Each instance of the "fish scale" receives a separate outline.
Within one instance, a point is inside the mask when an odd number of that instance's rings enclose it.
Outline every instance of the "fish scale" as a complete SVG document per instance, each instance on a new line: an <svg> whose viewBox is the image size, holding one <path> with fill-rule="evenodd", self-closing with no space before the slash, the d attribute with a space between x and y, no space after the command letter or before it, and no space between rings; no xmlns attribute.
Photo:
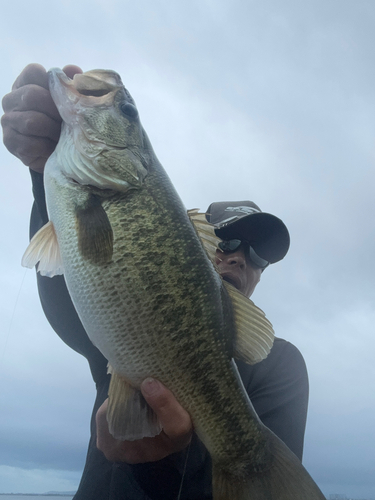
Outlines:
<svg viewBox="0 0 375 500"><path fill-rule="evenodd" d="M60 141L45 167L45 189L50 222L35 235L23 259L24 265L32 266L38 263L38 271L47 276L63 273L73 303L89 337L108 360L111 377L108 412L109 429L116 438L138 439L160 433L160 424L138 390L145 377L155 377L168 387L190 415L196 432L211 454L213 469L213 500L324 500L323 496L300 462L280 440L259 421L243 386L232 358L234 354L247 362L254 363L265 357L272 346L272 326L257 307L233 287L222 280L209 256L215 241L213 230L205 221L187 213L172 184L156 157L141 125L134 102L117 74L111 71L97 70L77 75L71 81L60 69L49 72L50 91L63 120Z"/></svg>

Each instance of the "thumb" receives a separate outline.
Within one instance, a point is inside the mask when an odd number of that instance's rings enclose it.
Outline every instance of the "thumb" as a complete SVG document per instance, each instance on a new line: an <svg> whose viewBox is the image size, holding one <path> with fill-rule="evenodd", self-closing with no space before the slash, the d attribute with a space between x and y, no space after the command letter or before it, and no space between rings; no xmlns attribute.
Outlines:
<svg viewBox="0 0 375 500"><path fill-rule="evenodd" d="M81 68L75 65L65 65L63 69L64 72L68 77L72 79L74 75L79 73L79 74L83 72Z"/></svg>
<svg viewBox="0 0 375 500"><path fill-rule="evenodd" d="M146 378L141 385L141 390L143 395L147 402L157 415L162 425L164 432L171 438L180 438L184 436L189 436L189 440L192 432L192 422L189 414L178 402L171 391L170 391L162 384L158 380L151 378Z"/></svg>

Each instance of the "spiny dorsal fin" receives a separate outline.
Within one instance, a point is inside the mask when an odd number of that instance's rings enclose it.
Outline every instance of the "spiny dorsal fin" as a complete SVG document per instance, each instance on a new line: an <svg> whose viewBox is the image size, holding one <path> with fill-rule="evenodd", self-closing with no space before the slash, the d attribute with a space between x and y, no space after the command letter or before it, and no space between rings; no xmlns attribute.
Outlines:
<svg viewBox="0 0 375 500"><path fill-rule="evenodd" d="M243 361L249 364L255 364L266 358L272 347L274 339L274 333L272 325L265 316L264 312L256 306L250 299L245 296L229 283L223 281L226 288L232 301L233 310L236 327L236 335L234 345L234 357Z"/></svg>
<svg viewBox="0 0 375 500"><path fill-rule="evenodd" d="M84 258L95 264L104 264L111 261L113 252L113 231L107 215L98 196L92 195L89 199L87 205L83 208L76 209L76 218L78 233L78 239L79 251Z"/></svg>
<svg viewBox="0 0 375 500"><path fill-rule="evenodd" d="M142 439L144 437L153 437L159 434L162 429L161 425L155 413L146 402L140 390L133 387L128 383L126 379L119 375L108 364L108 373L112 373L109 389L109 401L107 415L110 433L117 439L130 441Z"/></svg>
<svg viewBox="0 0 375 500"><path fill-rule="evenodd" d="M63 266L56 234L54 227L51 221L50 221L45 225L35 234L25 252L21 262L23 267L32 268L37 265L38 262L37 270L41 275L51 277L63 274Z"/></svg>
<svg viewBox="0 0 375 500"><path fill-rule="evenodd" d="M199 236L208 256L215 266L215 256L217 248L217 244L221 241L216 235L214 231L214 226L208 223L205 217L205 214L199 212L199 209L192 209L187 211L189 217L198 235Z"/></svg>

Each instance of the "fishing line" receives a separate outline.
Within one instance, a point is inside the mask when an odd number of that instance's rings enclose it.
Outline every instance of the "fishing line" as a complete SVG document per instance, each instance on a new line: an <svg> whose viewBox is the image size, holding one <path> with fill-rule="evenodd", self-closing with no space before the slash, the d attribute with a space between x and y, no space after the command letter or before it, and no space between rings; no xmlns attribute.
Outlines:
<svg viewBox="0 0 375 500"><path fill-rule="evenodd" d="M7 335L3 351L0 362L0 367L4 366L3 365L5 355L7 348L8 343L10 336L11 330L13 323L14 318L20 296L22 289L23 285L28 269L25 269L25 270L21 283L16 299L14 307L12 313L9 326Z"/></svg>
<svg viewBox="0 0 375 500"><path fill-rule="evenodd" d="M189 454L190 450L191 444L192 439L191 439L187 448L183 472L182 475L180 487L178 495L177 500L180 500L181 496L183 483L186 472L188 459Z"/></svg>

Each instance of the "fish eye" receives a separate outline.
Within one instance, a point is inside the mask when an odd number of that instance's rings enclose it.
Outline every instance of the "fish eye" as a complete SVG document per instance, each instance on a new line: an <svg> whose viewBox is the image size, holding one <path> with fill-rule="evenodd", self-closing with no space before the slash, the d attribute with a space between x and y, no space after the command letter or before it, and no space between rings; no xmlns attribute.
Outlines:
<svg viewBox="0 0 375 500"><path fill-rule="evenodd" d="M136 107L134 105L127 102L126 103L122 103L120 107L121 111L126 115L132 118L134 118L138 116L138 111Z"/></svg>

